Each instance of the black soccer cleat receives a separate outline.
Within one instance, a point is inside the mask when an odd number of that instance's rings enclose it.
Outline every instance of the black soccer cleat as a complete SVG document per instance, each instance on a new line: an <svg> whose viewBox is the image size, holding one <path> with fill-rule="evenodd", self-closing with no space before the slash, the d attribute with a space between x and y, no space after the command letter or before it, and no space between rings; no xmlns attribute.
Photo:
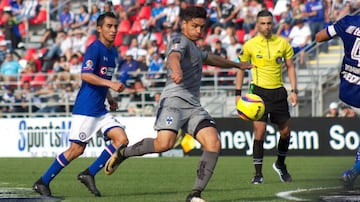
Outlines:
<svg viewBox="0 0 360 202"><path fill-rule="evenodd" d="M121 145L115 152L107 161L104 167L104 171L106 175L111 175L117 168L127 157L124 156L124 149L128 146L126 145Z"/></svg>
<svg viewBox="0 0 360 202"><path fill-rule="evenodd" d="M281 181L284 182L290 182L292 181L292 177L291 176L288 172L285 164L280 166L281 165L277 165L276 161L272 166L273 168L279 176Z"/></svg>
<svg viewBox="0 0 360 202"><path fill-rule="evenodd" d="M258 174L256 175L252 178L252 179L251 183L254 184L262 184L263 182L263 175L259 174Z"/></svg>
<svg viewBox="0 0 360 202"><path fill-rule="evenodd" d="M186 198L186 202L206 202L205 200L201 198L201 192L199 191L192 191Z"/></svg>
<svg viewBox="0 0 360 202"><path fill-rule="evenodd" d="M51 196L51 192L49 186L50 185L45 185L42 180L41 177L40 179L36 181L33 185L33 190L43 196Z"/></svg>
<svg viewBox="0 0 360 202"><path fill-rule="evenodd" d="M357 177L357 175L356 175L351 171L353 170L348 170L344 172L341 177L341 180L344 188L350 190L354 189L354 184Z"/></svg>
<svg viewBox="0 0 360 202"><path fill-rule="evenodd" d="M97 188L95 184L95 181L94 176L93 176L89 174L85 171L79 174L78 175L77 179L86 186L91 193L98 197L102 196L101 195L100 191Z"/></svg>

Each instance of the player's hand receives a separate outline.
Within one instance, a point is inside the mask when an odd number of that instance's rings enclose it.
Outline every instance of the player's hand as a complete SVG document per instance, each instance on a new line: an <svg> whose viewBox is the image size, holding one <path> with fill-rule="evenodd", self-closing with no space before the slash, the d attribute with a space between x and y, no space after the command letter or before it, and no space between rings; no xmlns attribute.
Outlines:
<svg viewBox="0 0 360 202"><path fill-rule="evenodd" d="M253 65L247 62L239 62L238 65L239 69L246 70L246 69L250 69L254 67Z"/></svg>
<svg viewBox="0 0 360 202"><path fill-rule="evenodd" d="M110 106L111 107L109 107L111 111L116 111L118 108L118 103L115 99L111 98L107 100L109 101L108 102Z"/></svg>
<svg viewBox="0 0 360 202"><path fill-rule="evenodd" d="M296 93L292 93L291 92L290 97L291 106L294 107L296 106L298 102L297 99L297 94Z"/></svg>
<svg viewBox="0 0 360 202"><path fill-rule="evenodd" d="M183 77L182 72L178 71L174 72L172 72L171 77L171 78L176 84L180 84L178 83L182 82Z"/></svg>
<svg viewBox="0 0 360 202"><path fill-rule="evenodd" d="M119 82L113 82L110 88L115 91L117 92L121 92L125 90L125 85L123 83Z"/></svg>

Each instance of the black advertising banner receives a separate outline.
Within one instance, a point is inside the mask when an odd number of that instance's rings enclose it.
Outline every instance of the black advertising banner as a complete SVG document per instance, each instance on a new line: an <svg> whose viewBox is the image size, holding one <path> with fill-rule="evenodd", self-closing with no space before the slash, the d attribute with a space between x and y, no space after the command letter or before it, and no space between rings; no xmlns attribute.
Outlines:
<svg viewBox="0 0 360 202"><path fill-rule="evenodd" d="M308 155L321 156L354 156L360 143L359 130L360 132L360 119L356 118L322 118L291 118L291 142L289 148L289 155L298 155L304 156ZM252 122L242 120L238 118L217 118L216 122L222 146L221 155L230 156L248 156L252 155L253 135ZM277 145L279 137L279 134L277 126L273 124L268 124L266 130L267 131L264 144L265 151L265 155L277 155ZM197 144L197 148L187 154L191 155L199 155L201 152Z"/></svg>

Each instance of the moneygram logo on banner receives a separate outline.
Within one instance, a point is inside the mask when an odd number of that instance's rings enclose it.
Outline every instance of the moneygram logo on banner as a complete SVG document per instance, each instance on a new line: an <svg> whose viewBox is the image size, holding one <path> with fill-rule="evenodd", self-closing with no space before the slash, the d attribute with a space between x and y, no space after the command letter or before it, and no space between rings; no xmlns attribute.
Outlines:
<svg viewBox="0 0 360 202"><path fill-rule="evenodd" d="M360 128L359 124L359 119L355 118L318 118L293 118L291 121L291 141L289 147L289 155L314 155L321 156L344 155L355 155L357 149L360 143L360 138L358 132ZM238 118L217 118L216 123L218 128L221 144L221 155L227 155L231 156L244 155L248 156L253 154L253 143L254 137L253 133L252 122L248 121L244 121ZM264 142L264 147L266 154L277 155L277 146L280 135L276 125L272 124L268 124L266 128L266 134ZM199 155L201 152L199 143L195 149L188 155Z"/></svg>
<svg viewBox="0 0 360 202"><path fill-rule="evenodd" d="M71 118L31 118L27 119L0 119L0 127L3 131L0 135L0 157L52 157L56 156L67 149L70 145L69 138L71 126ZM140 140L145 137L154 137L155 133L152 133L153 119L151 118L121 118L121 123L126 126L126 131L129 135L130 145ZM87 147L82 157L94 157L99 156L108 142L104 142L103 134L98 133L88 142ZM138 126L139 124L143 126L140 129Z"/></svg>

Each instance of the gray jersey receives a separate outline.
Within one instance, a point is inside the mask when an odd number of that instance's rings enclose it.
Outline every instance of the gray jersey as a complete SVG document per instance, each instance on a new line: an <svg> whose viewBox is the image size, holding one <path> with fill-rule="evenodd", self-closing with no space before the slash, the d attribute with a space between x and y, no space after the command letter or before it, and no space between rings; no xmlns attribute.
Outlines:
<svg viewBox="0 0 360 202"><path fill-rule="evenodd" d="M179 97L185 100L191 104L196 106L200 106L200 99L199 99L202 74L202 70L203 60L207 58L207 52L204 52L199 49L194 42L190 40L183 35L173 37L169 44L167 51L167 56L172 52L179 52L181 55L180 64L183 75L183 79L181 83L177 84L172 81L171 77L171 73L169 67L168 69L166 86L162 93L162 98L171 97Z"/></svg>

